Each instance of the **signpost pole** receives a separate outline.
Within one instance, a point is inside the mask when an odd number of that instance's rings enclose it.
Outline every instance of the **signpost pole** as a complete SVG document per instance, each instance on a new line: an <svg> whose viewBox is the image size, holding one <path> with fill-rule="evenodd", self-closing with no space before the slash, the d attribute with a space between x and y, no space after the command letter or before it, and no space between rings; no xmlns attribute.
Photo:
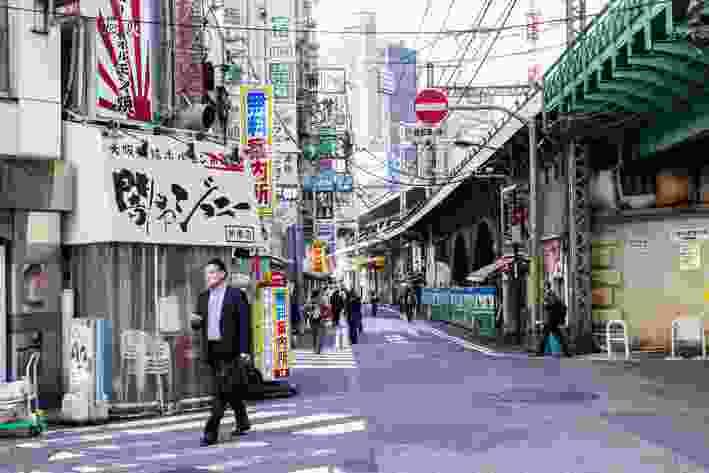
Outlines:
<svg viewBox="0 0 709 473"><path fill-rule="evenodd" d="M435 184L436 164L436 160L437 158L436 153L438 142L438 138L434 135L431 140L429 149L431 166L430 168L429 181L431 184ZM427 87L434 87L434 67L432 63L427 63ZM425 194L427 199L430 198L433 191L432 187L429 185L425 187Z"/></svg>

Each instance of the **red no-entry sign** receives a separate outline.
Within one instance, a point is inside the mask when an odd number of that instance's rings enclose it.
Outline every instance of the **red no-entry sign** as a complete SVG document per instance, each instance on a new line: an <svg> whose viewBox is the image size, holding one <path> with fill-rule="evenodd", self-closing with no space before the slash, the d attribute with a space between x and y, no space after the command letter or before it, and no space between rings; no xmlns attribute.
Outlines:
<svg viewBox="0 0 709 473"><path fill-rule="evenodd" d="M448 99L446 93L438 89L429 89L422 89L417 95L415 102L415 112L418 121L426 125L431 126L439 125L448 115Z"/></svg>

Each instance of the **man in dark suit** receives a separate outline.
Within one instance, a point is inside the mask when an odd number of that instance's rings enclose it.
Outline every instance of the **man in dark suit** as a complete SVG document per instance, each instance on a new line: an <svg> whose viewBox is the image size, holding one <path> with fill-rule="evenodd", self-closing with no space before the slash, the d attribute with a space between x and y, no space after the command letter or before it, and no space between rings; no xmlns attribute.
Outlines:
<svg viewBox="0 0 709 473"><path fill-rule="evenodd" d="M197 301L196 318L193 322L193 328L200 331L202 351L202 359L210 366L212 373L212 390L214 397L210 416L205 426L204 435L201 441L202 446L212 445L218 441L219 427L227 405L230 404L235 413L237 427L232 434L241 435L251 428L244 401L247 389L247 382L244 361L249 355L249 323L248 302L241 290L227 286L225 281L227 274L225 263L219 259L212 259L205 266L205 275L208 289L200 294Z"/></svg>

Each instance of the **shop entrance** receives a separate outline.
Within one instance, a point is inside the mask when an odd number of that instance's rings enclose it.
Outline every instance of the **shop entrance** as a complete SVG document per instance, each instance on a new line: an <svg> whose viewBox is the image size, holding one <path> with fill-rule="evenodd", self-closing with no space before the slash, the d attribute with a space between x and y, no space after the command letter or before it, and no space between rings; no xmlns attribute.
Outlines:
<svg viewBox="0 0 709 473"><path fill-rule="evenodd" d="M475 269L483 268L493 263L495 258L494 251L494 245L492 235L486 222L482 222L479 226L474 259Z"/></svg>
<svg viewBox="0 0 709 473"><path fill-rule="evenodd" d="M453 253L454 257L453 264L453 272L452 279L455 284L461 286L465 285L465 278L469 275L468 256L464 239L461 235L458 235L455 241L454 251Z"/></svg>

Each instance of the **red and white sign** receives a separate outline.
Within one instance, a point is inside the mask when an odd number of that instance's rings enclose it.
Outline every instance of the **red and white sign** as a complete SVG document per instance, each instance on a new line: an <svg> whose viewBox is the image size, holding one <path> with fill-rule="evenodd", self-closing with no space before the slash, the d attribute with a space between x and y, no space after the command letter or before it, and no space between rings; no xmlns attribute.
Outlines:
<svg viewBox="0 0 709 473"><path fill-rule="evenodd" d="M423 89L417 95L415 101L415 112L418 121L428 126L434 126L438 125L446 119L449 113L448 106L448 99L447 95L444 91L437 89Z"/></svg>

